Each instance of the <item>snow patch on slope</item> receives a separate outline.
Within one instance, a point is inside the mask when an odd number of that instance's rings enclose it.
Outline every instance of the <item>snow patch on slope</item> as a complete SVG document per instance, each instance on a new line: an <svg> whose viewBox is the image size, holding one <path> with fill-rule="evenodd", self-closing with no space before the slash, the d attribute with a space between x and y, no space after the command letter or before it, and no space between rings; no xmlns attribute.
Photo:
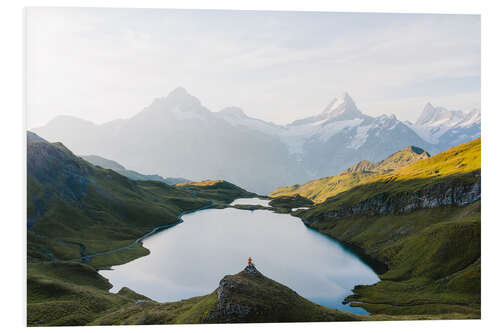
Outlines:
<svg viewBox="0 0 500 333"><path fill-rule="evenodd" d="M480 124L481 118L480 110L475 109L468 113L465 113L461 111L450 111L442 107L435 107L428 102L421 115L415 124L409 123L408 126L420 136L424 140L433 144L438 144L443 135L453 129L459 128L463 129ZM467 135L461 135L460 139L466 139ZM452 133L459 133L457 132L449 132Z"/></svg>
<svg viewBox="0 0 500 333"><path fill-rule="evenodd" d="M329 140L333 136L344 130L358 126L363 122L363 119L357 118L359 119L346 120L324 123L324 121L320 122L291 126L287 126L285 130L280 132L278 135L281 141L287 145L288 149L291 154L302 154L304 151L303 147L305 142L314 137L317 137L320 141L325 142Z"/></svg>
<svg viewBox="0 0 500 333"><path fill-rule="evenodd" d="M366 126L359 126L356 130L356 134L354 138L352 138L351 142L348 146L348 148L355 149L359 149L366 141L368 137L368 134L369 130L373 127L370 125Z"/></svg>

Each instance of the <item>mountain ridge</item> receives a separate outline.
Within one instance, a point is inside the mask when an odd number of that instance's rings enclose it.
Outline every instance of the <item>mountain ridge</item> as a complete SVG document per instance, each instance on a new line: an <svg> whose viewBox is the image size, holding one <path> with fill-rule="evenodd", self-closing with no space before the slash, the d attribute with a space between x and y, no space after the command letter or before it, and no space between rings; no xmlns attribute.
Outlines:
<svg viewBox="0 0 500 333"><path fill-rule="evenodd" d="M218 112L211 112L184 88L177 88L166 97L157 99L131 118L113 121L98 125L72 118L58 118L33 131L53 141L63 141L72 150L81 155L95 154L119 161L142 174L174 174L189 179L224 178L231 182L257 193L268 193L278 186L288 183L301 183L340 172L362 159L379 160L393 152L410 145L418 146L433 154L446 149L448 145L463 141L463 136L469 137L477 135L477 117L469 117L474 126L456 127L443 134L440 144L430 143L423 139L427 130L420 130L408 122L403 123L393 115L369 116L362 113L348 93L335 98L318 114L295 121L287 125L280 125L247 116L242 109L235 107L225 108Z"/></svg>
<svg viewBox="0 0 500 333"><path fill-rule="evenodd" d="M427 152L420 148L413 146L408 146L390 155L381 161L373 162L366 160L360 161L338 174L311 181L301 185L294 185L286 187L279 187L268 195L273 198L278 198L282 196L300 195L317 203L323 202L330 197L342 192L354 186L360 185L374 177L402 168L410 164L420 160L429 158L430 156Z"/></svg>
<svg viewBox="0 0 500 333"><path fill-rule="evenodd" d="M80 157L93 164L97 166L113 170L131 179L136 180L151 180L165 182L166 184L173 185L192 181L187 179L179 177L163 177L159 175L145 175L132 170L127 169L122 165L115 161L104 158L100 156L94 155L82 155Z"/></svg>
<svg viewBox="0 0 500 333"><path fill-rule="evenodd" d="M481 135L481 113L479 109L473 109L469 112L465 112L460 110L449 110L443 107L434 107L431 103L427 103L421 113L421 114L415 123L407 122L408 126L412 129L425 140L437 146L442 151L452 147L466 142L475 139Z"/></svg>
<svg viewBox="0 0 500 333"><path fill-rule="evenodd" d="M51 143L33 133L27 133L27 223L28 231L27 252L28 262L46 262L75 260L85 262L99 268L109 265L121 264L149 253L137 240L152 231L171 226L179 222L179 217L183 212L207 207L219 203L226 204L240 197L251 197L255 195L227 182L221 187L197 186L195 194L183 187L173 186L157 181L135 181L112 170L97 167L74 154L61 143Z"/></svg>

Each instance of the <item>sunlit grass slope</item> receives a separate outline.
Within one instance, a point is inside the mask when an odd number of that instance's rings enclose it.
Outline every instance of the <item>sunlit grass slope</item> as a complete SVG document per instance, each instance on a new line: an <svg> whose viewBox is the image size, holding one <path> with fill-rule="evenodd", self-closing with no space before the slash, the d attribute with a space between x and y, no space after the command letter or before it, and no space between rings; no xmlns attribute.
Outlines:
<svg viewBox="0 0 500 333"><path fill-rule="evenodd" d="M430 157L428 153L417 147L409 146L391 155L382 161L375 163L366 160L358 162L357 164L335 176L327 177L311 181L302 185L296 185L285 187L279 187L268 196L272 197L289 196L298 194L312 200L317 203L323 202L328 198L358 185L368 182L369 180L381 175L386 174L420 160L424 160Z"/></svg>
<svg viewBox="0 0 500 333"><path fill-rule="evenodd" d="M424 314L458 314L479 318L481 298L480 259L481 254L480 201L464 207L449 207L419 210L406 215L368 216L357 216L336 220L326 219L313 223L311 227L326 235L363 249L366 254L383 262L388 266L388 270L380 276L381 281L371 286L357 286L354 290L354 296L349 297L349 301L360 302L361 306L373 314L407 315Z"/></svg>
<svg viewBox="0 0 500 333"><path fill-rule="evenodd" d="M373 176L358 184L330 197L324 202L305 213L304 217L316 215L323 212L358 203L382 193L388 193L391 197L409 193L414 193L427 187L442 184L472 184L480 180L481 158L481 138L477 139L453 148L429 158L422 159L407 166L384 174Z"/></svg>
<svg viewBox="0 0 500 333"><path fill-rule="evenodd" d="M376 202L377 206L389 205L401 198L414 198L415 193L427 194L430 200L435 196L445 195L460 197L468 193L459 192L481 182L481 141L478 139L383 175L379 175L362 184L340 193L306 211L298 214L313 228L324 234L360 249L369 256L386 264L388 270L380 276L382 281L372 286L355 286L354 295L347 299L377 315L405 316L412 315L444 315L456 318L480 318L481 284L480 272L481 262L481 201L466 202L462 205L443 204L426 208L416 208L403 212L381 214L365 210L363 215L349 208L355 206L360 207L371 207L367 202ZM340 217L331 213L342 210L350 212ZM381 197L379 201L371 199Z"/></svg>

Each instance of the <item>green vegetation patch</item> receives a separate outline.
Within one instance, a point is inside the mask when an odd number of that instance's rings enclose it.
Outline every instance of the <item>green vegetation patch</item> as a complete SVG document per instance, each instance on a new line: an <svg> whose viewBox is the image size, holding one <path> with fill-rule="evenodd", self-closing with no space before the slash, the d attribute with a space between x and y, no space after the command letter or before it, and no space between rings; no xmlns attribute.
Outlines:
<svg viewBox="0 0 500 333"><path fill-rule="evenodd" d="M85 325L100 316L107 311L120 307L128 303L136 302L130 295L122 294L112 294L108 292L112 285L92 267L87 265L76 263L41 263L28 265L27 282L27 318L28 326L52 326L75 325Z"/></svg>
<svg viewBox="0 0 500 333"><path fill-rule="evenodd" d="M308 182L302 185L296 185L285 187L279 187L268 196L273 197L277 197L297 195L298 194L312 200L316 203L324 202L328 198L361 184L368 182L372 179L382 175L387 174L421 160L426 160L430 155L418 147L409 146L391 155L382 161L375 163L366 160L361 161L344 171L334 176L326 177Z"/></svg>
<svg viewBox="0 0 500 333"><path fill-rule="evenodd" d="M269 203L269 205L275 208L290 208L309 207L313 206L314 202L313 201L298 194L294 194L296 195L286 196L282 196L272 199Z"/></svg>
<svg viewBox="0 0 500 333"><path fill-rule="evenodd" d="M223 203L230 203L238 198L245 198L254 197L258 196L254 193L249 192L235 185L223 180L204 180L206 181L178 184L175 186L191 193L197 197L217 201Z"/></svg>
<svg viewBox="0 0 500 333"><path fill-rule="evenodd" d="M353 289L354 294L346 299L374 314L401 315L423 314L436 315L456 313L458 311L465 316L479 317L480 308L480 238L480 201L464 207L448 207L420 210L404 215L374 216L356 216L344 219L326 219L312 224L311 227L323 233L348 244L352 244L365 250L367 254L387 264L389 270L380 276L383 281L371 286L357 286Z"/></svg>

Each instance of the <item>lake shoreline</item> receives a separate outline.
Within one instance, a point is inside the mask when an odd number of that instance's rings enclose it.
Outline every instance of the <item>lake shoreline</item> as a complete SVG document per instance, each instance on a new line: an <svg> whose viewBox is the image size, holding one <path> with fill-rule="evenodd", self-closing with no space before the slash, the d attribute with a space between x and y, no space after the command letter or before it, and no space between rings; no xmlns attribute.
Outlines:
<svg viewBox="0 0 500 333"><path fill-rule="evenodd" d="M359 284L371 284L380 280L376 271L360 255L337 240L328 237L305 225L298 217L278 211L261 203L247 205L245 201L241 208L233 204L206 210L201 216L191 217L190 223L182 228L177 228L164 236L159 232L154 235L160 238L151 239L143 245L155 256L143 256L140 261L129 262L129 266L118 265L98 272L115 286L109 291L116 294L123 286L150 297L155 294L157 302L170 302L206 294L220 277L233 272L232 268L247 253L256 258L269 275L309 299L319 298L317 292L329 295L323 306L369 316L369 311L343 304L343 300L350 295L352 288ZM214 253L199 253L192 250L193 241L197 248L211 248L215 243L217 248ZM273 243L275 250L271 256L261 247L257 245L261 241L267 244ZM190 261L192 267L186 267L180 262L194 255L200 263ZM184 252L184 258L168 259L175 252ZM199 268L208 273L201 279L197 278ZM168 281L167 285L157 286L159 280ZM189 283L178 277L188 274ZM223 263L209 258L226 258ZM234 254L227 258L226 252L235 250ZM148 274L155 276L156 282L151 282ZM222 213L225 208L236 208ZM303 241L297 246L298 238ZM181 271L175 267L182 267ZM158 265L160 259L162 264Z"/></svg>

